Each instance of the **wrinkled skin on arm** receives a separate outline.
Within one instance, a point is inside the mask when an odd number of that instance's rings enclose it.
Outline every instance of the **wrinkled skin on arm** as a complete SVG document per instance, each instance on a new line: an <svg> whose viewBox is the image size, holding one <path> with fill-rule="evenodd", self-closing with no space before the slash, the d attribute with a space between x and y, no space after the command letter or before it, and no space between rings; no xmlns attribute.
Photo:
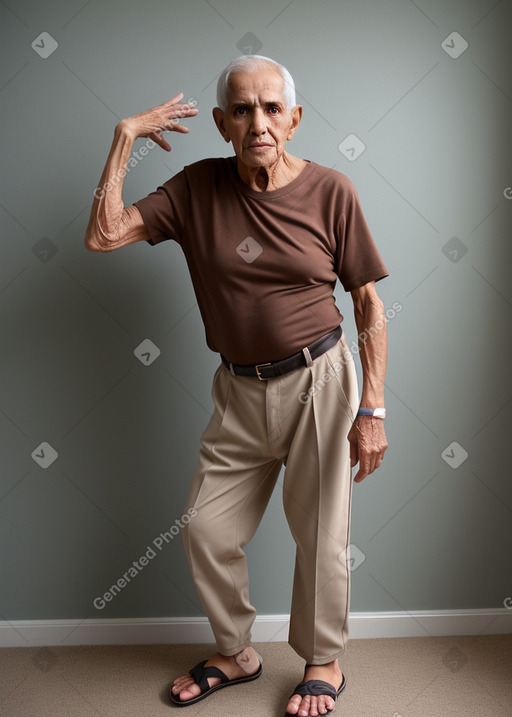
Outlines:
<svg viewBox="0 0 512 717"><path fill-rule="evenodd" d="M189 129L178 123L180 118L196 116L198 110L190 103L181 103L182 92L165 103L132 117L121 120L115 129L113 143L97 189L94 193L94 199L85 238L85 245L89 250L102 252L111 251L131 243L149 239L141 214L135 206L124 207L122 192L124 178L134 142L137 137L148 137L166 151L171 151L171 147L163 136L163 131L174 131L187 134Z"/></svg>
<svg viewBox="0 0 512 717"><path fill-rule="evenodd" d="M361 406L370 408L384 407L384 384L387 362L387 343L386 320L383 304L377 294L374 281L369 283L351 292L358 335L363 378ZM353 468L359 462L359 468L354 478L354 482L360 482L380 467L388 444L384 427L384 420L370 416L359 416L354 422L348 436L350 444L351 464Z"/></svg>

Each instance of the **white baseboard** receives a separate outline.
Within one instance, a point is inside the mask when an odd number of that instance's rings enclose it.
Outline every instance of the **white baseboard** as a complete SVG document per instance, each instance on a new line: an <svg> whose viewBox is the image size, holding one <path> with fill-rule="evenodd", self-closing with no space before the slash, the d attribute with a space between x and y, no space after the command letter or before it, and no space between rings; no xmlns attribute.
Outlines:
<svg viewBox="0 0 512 717"><path fill-rule="evenodd" d="M205 617L188 618L150 618L8 621L0 621L0 647L143 644L175 644L214 643L214 636ZM512 609L494 609L400 612L352 613L349 619L349 634L351 639L470 635L512 634ZM289 615L263 615L256 618L252 632L252 642L287 641Z"/></svg>

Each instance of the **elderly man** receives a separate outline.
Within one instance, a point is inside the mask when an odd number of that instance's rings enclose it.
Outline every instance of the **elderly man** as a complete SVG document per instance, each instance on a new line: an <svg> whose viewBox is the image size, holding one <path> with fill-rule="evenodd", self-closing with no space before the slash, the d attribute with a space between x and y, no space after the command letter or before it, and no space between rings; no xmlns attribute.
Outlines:
<svg viewBox="0 0 512 717"><path fill-rule="evenodd" d="M171 148L161 133L165 130L189 132L178 120L198 113L180 94L160 106L120 122L95 198L85 243L93 251L109 251L141 240L154 244L173 238L184 250L205 328L207 345L222 358L213 380L214 414L202 436L199 460L186 506L195 516L183 530L184 544L195 584L215 636L218 652L175 680L168 696L179 706L192 705L218 689L258 678L262 671L261 659L250 643L255 611L249 600L248 571L243 547L251 540L266 508L282 466L286 465L283 488L284 511L297 547L288 643L306 661L304 679L289 698L286 714L306 716L330 713L346 682L337 660L344 652L348 635L351 466L360 463L354 479L358 483L380 466L387 444L383 425L386 354L385 316L374 283L388 274L366 225L354 186L345 175L290 154L286 149L301 121L302 107L296 104L293 80L286 69L267 57L245 56L231 62L220 76L214 120L224 140L233 145L234 157L201 160L187 167L149 195L125 209L122 199L122 182L134 139L147 136L168 152ZM343 321L332 294L338 278L353 299L363 376L362 397L358 401L354 362L339 325Z"/></svg>

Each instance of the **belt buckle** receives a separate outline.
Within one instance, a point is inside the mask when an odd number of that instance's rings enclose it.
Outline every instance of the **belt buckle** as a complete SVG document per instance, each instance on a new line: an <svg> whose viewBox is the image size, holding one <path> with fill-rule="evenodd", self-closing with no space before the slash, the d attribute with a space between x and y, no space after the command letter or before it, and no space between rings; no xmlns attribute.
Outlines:
<svg viewBox="0 0 512 717"><path fill-rule="evenodd" d="M272 365L271 364L271 362L266 362L268 363L264 363L257 365L255 365L255 369L257 377L260 381L269 380L260 375L260 369L264 367Z"/></svg>

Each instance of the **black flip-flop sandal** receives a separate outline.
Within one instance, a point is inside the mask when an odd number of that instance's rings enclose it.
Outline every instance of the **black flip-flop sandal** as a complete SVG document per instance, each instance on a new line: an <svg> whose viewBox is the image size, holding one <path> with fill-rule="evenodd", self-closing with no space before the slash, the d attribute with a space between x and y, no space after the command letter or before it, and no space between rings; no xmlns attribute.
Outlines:
<svg viewBox="0 0 512 717"><path fill-rule="evenodd" d="M256 679L262 674L262 663L260 662L259 667L256 672L250 675L230 680L222 670L214 666L204 666L207 660L203 660L190 670L189 673L201 689L201 694L188 700L180 700L179 693L174 694L171 687L168 694L171 701L178 706L185 706L195 704L219 689L233 685L248 682ZM220 677L221 683L210 687L207 681L208 677Z"/></svg>
<svg viewBox="0 0 512 717"><path fill-rule="evenodd" d="M336 702L337 698L346 686L345 674L342 677L342 682L337 692L332 685L324 681L314 679L299 683L292 693L289 699L296 694L303 696L311 695L312 696L329 696ZM328 715L334 711L335 707L331 710L329 710L323 715ZM286 712L285 716L291 717L290 713Z"/></svg>

